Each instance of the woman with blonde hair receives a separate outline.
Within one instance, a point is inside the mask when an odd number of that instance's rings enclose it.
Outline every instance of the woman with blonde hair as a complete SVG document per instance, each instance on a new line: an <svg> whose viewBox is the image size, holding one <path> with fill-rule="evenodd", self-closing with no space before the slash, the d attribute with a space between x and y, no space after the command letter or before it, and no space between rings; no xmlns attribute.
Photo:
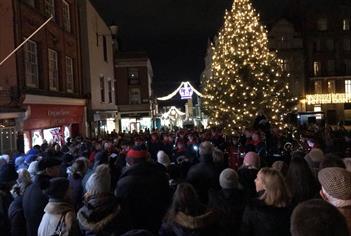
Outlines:
<svg viewBox="0 0 351 236"><path fill-rule="evenodd" d="M290 194L282 176L279 171L272 168L262 168L258 173L255 180L256 190L259 197L250 201L244 211L241 231L242 235L248 235L263 236L267 235L274 236L280 236L289 235L289 226L291 212L292 210L290 206Z"/></svg>

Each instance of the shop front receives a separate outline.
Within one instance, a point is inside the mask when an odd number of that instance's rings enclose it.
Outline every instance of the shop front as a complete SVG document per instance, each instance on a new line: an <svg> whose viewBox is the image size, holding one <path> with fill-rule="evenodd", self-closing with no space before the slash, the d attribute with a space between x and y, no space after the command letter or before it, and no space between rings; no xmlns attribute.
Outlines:
<svg viewBox="0 0 351 236"><path fill-rule="evenodd" d="M92 136L94 137L103 136L107 134L109 134L114 131L116 131L116 111L94 111L93 114L93 120L91 124L92 132Z"/></svg>
<svg viewBox="0 0 351 236"><path fill-rule="evenodd" d="M121 112L119 115L119 130L123 132L134 132L132 131L140 132L141 130L145 131L145 129L147 129L151 130L152 128L152 118L150 112Z"/></svg>
<svg viewBox="0 0 351 236"><path fill-rule="evenodd" d="M23 126L24 134L25 152L35 145L41 145L45 139L48 142L56 142L62 145L68 137L75 137L84 133L84 120L85 106L75 105L60 105L38 104L27 104L27 117L24 121Z"/></svg>

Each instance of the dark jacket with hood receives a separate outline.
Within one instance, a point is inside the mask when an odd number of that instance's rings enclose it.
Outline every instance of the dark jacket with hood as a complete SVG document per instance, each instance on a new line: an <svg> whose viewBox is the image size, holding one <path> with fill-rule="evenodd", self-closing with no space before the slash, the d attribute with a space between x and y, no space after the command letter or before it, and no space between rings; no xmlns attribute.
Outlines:
<svg viewBox="0 0 351 236"><path fill-rule="evenodd" d="M123 214L125 215L132 228L146 229L151 231L157 233L161 224L164 215L168 207L170 200L170 190L168 181L168 177L164 169L153 163L146 161L134 165L125 169L118 182L115 193L117 197L121 202Z"/></svg>
<svg viewBox="0 0 351 236"><path fill-rule="evenodd" d="M193 216L187 215L181 211L177 213L173 220L166 220L162 225L159 232L159 236L208 236L219 235L219 229L217 226L218 219L216 214L212 211L207 211L202 214L197 216Z"/></svg>
<svg viewBox="0 0 351 236"><path fill-rule="evenodd" d="M208 191L212 188L219 188L219 176L212 161L212 157L210 156L206 156L204 157L200 157L200 162L191 167L188 172L187 177L187 182L191 183L197 192L202 203L207 204L208 198Z"/></svg>
<svg viewBox="0 0 351 236"><path fill-rule="evenodd" d="M209 198L209 206L214 209L218 212L219 220L219 224L221 235L239 235L242 218L242 216L244 209L245 205L244 194L242 190L238 189L223 189L219 191L210 191Z"/></svg>
<svg viewBox="0 0 351 236"><path fill-rule="evenodd" d="M89 196L84 202L84 206L78 211L77 216L78 221L83 235L90 236L100 236L119 235L125 231L121 228L122 222L118 220L124 218L120 217L120 206L117 201L115 197L111 194L100 194Z"/></svg>
<svg viewBox="0 0 351 236"><path fill-rule="evenodd" d="M10 206L8 212L8 218L10 221L11 235L14 236L25 236L26 234L26 221L24 217L23 206L22 202L23 200L23 196L17 196L13 201Z"/></svg>
<svg viewBox="0 0 351 236"><path fill-rule="evenodd" d="M27 224L27 236L37 236L37 231L43 215L45 206L48 202L48 196L43 192L48 188L49 184L50 177L45 175L38 175L34 181L26 190L23 197L23 206L24 214Z"/></svg>
<svg viewBox="0 0 351 236"><path fill-rule="evenodd" d="M263 200L256 199L252 199L245 208L241 228L241 234L239 235L246 236L290 236L290 223L291 207L276 207L267 205Z"/></svg>

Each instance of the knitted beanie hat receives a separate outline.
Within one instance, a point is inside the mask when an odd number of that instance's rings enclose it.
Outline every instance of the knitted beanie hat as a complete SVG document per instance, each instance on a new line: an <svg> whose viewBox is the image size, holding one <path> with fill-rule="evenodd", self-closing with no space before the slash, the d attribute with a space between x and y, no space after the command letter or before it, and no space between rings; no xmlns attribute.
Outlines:
<svg viewBox="0 0 351 236"><path fill-rule="evenodd" d="M157 157L157 162L165 166L166 167L170 165L170 159L166 153L162 150L160 150L159 152L158 150Z"/></svg>
<svg viewBox="0 0 351 236"><path fill-rule="evenodd" d="M96 168L94 173L90 176L86 184L86 189L87 193L94 195L95 194L103 193L107 193L111 192L111 177L110 173L109 166L105 164L101 164L103 165L100 165Z"/></svg>
<svg viewBox="0 0 351 236"><path fill-rule="evenodd" d="M219 177L219 182L222 189L229 189L238 188L239 186L239 180L237 172L234 170L229 168L225 168L221 173Z"/></svg>

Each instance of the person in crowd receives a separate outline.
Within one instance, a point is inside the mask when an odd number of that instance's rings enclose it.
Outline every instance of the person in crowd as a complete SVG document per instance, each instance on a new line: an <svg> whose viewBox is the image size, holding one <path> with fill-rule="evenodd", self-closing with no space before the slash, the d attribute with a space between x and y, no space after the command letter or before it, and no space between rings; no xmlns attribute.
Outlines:
<svg viewBox="0 0 351 236"><path fill-rule="evenodd" d="M138 145L129 150L126 156L127 167L122 174L117 184L115 192L116 196L121 202L121 207L123 215L127 215L131 229L147 229L154 233L157 233L164 215L170 202L170 196L169 179L164 168L150 161L149 160L149 155L145 148L141 145Z"/></svg>
<svg viewBox="0 0 351 236"><path fill-rule="evenodd" d="M38 236L59 235L65 236L72 235L79 235L79 229L76 221L76 217L73 205L70 202L70 189L69 182L66 178L62 177L58 177L50 179L49 188L45 191L49 198L49 202L47 204L44 209L45 214L43 216L38 229Z"/></svg>
<svg viewBox="0 0 351 236"><path fill-rule="evenodd" d="M23 198L23 206L24 214L27 224L27 236L37 236L37 231L41 220L44 213L44 209L48 201L48 196L43 192L48 188L50 179L56 177L60 176L60 169L61 161L57 158L52 156L48 156L41 159L38 164L38 172L36 177L31 185L27 189L24 193Z"/></svg>
<svg viewBox="0 0 351 236"><path fill-rule="evenodd" d="M338 155L330 153L325 155L325 159L321 161L319 168L319 170L329 167L335 167L346 168L345 164L341 158Z"/></svg>
<svg viewBox="0 0 351 236"><path fill-rule="evenodd" d="M318 148L312 148L308 154L306 154L305 159L307 162L309 166L312 171L313 175L317 178L317 176L319 169L320 164L325 158L324 154L322 150Z"/></svg>
<svg viewBox="0 0 351 236"><path fill-rule="evenodd" d="M10 233L10 226L8 218L8 214L10 205L13 200L13 198L10 191L12 187L15 183L18 175L15 169L15 168L14 164L5 162L0 167L0 233L5 235Z"/></svg>
<svg viewBox="0 0 351 236"><path fill-rule="evenodd" d="M343 161L345 165L347 171L351 172L351 158L344 158Z"/></svg>
<svg viewBox="0 0 351 236"><path fill-rule="evenodd" d="M212 143L205 141L200 144L199 149L200 162L192 166L188 171L186 180L194 187L198 194L201 201L205 204L207 204L208 198L208 192L212 187L217 189L219 185L218 180L219 173L217 173L215 167L213 163L212 155L214 147Z"/></svg>
<svg viewBox="0 0 351 236"><path fill-rule="evenodd" d="M303 157L296 157L291 160L286 177L286 182L289 189L292 195L292 205L295 206L299 203L313 198L318 195L319 188L318 183L307 163Z"/></svg>
<svg viewBox="0 0 351 236"><path fill-rule="evenodd" d="M260 168L260 156L256 154L258 153L252 152L248 152L244 157L243 165L239 168L238 173L240 182L242 185L245 192L246 198L249 199L257 196L256 191L255 184L255 180L258 172Z"/></svg>
<svg viewBox="0 0 351 236"><path fill-rule="evenodd" d="M320 193L321 197L332 205L336 207L345 218L348 226L349 231L351 234L351 173L346 170L346 169L338 167L329 167L321 170L318 174L318 179L322 187Z"/></svg>
<svg viewBox="0 0 351 236"><path fill-rule="evenodd" d="M213 149L212 156L213 162L216 172L217 175L219 176L222 171L226 168L228 167L228 161L226 157L225 156L223 151L216 147L214 148Z"/></svg>
<svg viewBox="0 0 351 236"><path fill-rule="evenodd" d="M345 219L341 213L332 205L320 199L312 199L299 204L294 210L291 217L291 226L290 231L292 236L329 236L333 235L338 236L348 236L349 233Z"/></svg>
<svg viewBox="0 0 351 236"><path fill-rule="evenodd" d="M8 217L10 221L10 226L11 230L10 231L12 236L22 236L26 235L26 222L24 217L22 200L23 202L23 195L28 186L31 184L31 177L29 173L26 169L20 169L18 172L18 177L16 183L13 187L11 193L14 199L10 205L9 208L8 213Z"/></svg>
<svg viewBox="0 0 351 236"><path fill-rule="evenodd" d="M28 168L28 171L31 177L32 182L34 181L37 175L38 169L38 165L39 161L37 160L32 162L31 162Z"/></svg>
<svg viewBox="0 0 351 236"><path fill-rule="evenodd" d="M180 176L180 174L178 168L175 164L171 163L171 161L169 157L164 151L160 150L157 154L157 162L162 165L166 168L166 171L169 177L170 181L174 181L177 182Z"/></svg>
<svg viewBox="0 0 351 236"><path fill-rule="evenodd" d="M290 203L290 195L288 189L280 172L272 168L262 168L258 173L255 181L256 187L259 197L251 200L247 205L244 211L241 229L241 235L268 236L282 236L289 235L290 221L291 208L289 207Z"/></svg>
<svg viewBox="0 0 351 236"><path fill-rule="evenodd" d="M219 212L219 228L222 236L229 235L238 235L240 230L240 225L243 212L245 204L244 199L244 195L240 184L238 175L235 170L228 168L222 171L219 177L219 182L222 190L216 191L211 191L209 197L209 206Z"/></svg>
<svg viewBox="0 0 351 236"><path fill-rule="evenodd" d="M157 155L158 151L162 148L162 144L159 139L158 133L155 132L151 134L151 138L148 144L148 148L150 155L152 159L153 160L157 160Z"/></svg>
<svg viewBox="0 0 351 236"><path fill-rule="evenodd" d="M82 200L84 192L82 181L87 171L88 167L88 161L85 157L81 157L77 159L76 159L72 165L69 169L68 179L72 190L71 193L71 197L72 203L76 211L82 206Z"/></svg>
<svg viewBox="0 0 351 236"><path fill-rule="evenodd" d="M218 226L218 218L217 214L213 211L209 209L204 205L200 201L196 192L192 185L187 183L182 183L178 185L178 186L174 194L173 199L171 206L166 215L162 225L159 231L159 236L182 236L199 235L203 236L212 235L219 235Z"/></svg>
<svg viewBox="0 0 351 236"><path fill-rule="evenodd" d="M83 207L77 212L77 217L81 230L84 235L119 235L124 232L122 229L121 222L119 219L121 208L116 198L111 191L111 177L108 165L104 164L98 166L93 174L89 178L86 184L86 189L87 191L84 196Z"/></svg>
<svg viewBox="0 0 351 236"><path fill-rule="evenodd" d="M283 177L285 177L288 171L288 165L283 161L276 161L272 164L272 168L277 170L281 173Z"/></svg>

